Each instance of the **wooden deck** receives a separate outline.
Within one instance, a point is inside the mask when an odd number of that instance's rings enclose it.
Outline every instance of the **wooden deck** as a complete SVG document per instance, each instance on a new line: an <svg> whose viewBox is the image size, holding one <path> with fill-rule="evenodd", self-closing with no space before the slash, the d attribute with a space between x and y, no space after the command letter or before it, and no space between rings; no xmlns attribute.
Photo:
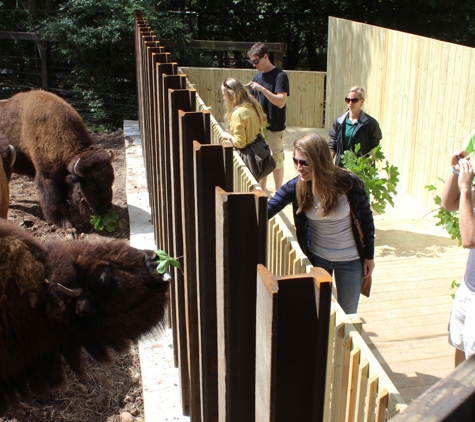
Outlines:
<svg viewBox="0 0 475 422"><path fill-rule="evenodd" d="M454 350L447 342L447 330L452 300L451 280L460 281L464 273L468 252L451 239L442 228L435 226L436 219L407 195L400 193L396 199L395 208L382 215L375 215L376 243L374 282L371 297L361 297L358 315L363 321L363 337L405 400L408 404L440 379L448 375L454 369Z"/></svg>
<svg viewBox="0 0 475 422"><path fill-rule="evenodd" d="M459 282L464 272L468 253L449 237L443 229L435 225L436 220L431 213L406 194L400 192L395 199L395 208L389 207L384 215L375 215L376 235L375 269L373 277L373 288L370 298L361 297L358 313L363 322L363 337L405 400L408 404L440 379L449 374L454 368L454 350L447 342L447 330L452 300L451 295L454 291L450 288L452 280ZM284 182L297 175L292 160L292 143L295 138L313 130L328 139L327 131L321 129L287 127L285 147L286 151ZM284 212L289 221L294 224L290 205ZM267 188L273 193L273 179L270 175Z"/></svg>

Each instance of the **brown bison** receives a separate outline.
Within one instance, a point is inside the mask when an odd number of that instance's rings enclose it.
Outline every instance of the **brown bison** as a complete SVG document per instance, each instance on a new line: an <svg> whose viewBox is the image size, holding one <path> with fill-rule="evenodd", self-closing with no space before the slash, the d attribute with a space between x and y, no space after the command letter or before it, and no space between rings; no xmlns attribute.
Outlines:
<svg viewBox="0 0 475 422"><path fill-rule="evenodd" d="M9 144L8 140L4 135L0 133L0 218L7 218L9 203L9 182L11 177L12 171L12 167L15 160L15 150L13 146Z"/></svg>
<svg viewBox="0 0 475 422"><path fill-rule="evenodd" d="M41 394L60 386L65 380L62 358L80 378L85 376L81 354L83 347L96 361L105 362L110 360L109 350L124 351L135 340L148 331L163 328L170 274L159 275L156 270L158 265L153 251L142 251L129 246L126 241L116 240L110 242L92 243L80 240L56 241L42 244L22 229L0 218L0 328L0 416L19 399L27 399L30 392Z"/></svg>
<svg viewBox="0 0 475 422"><path fill-rule="evenodd" d="M46 220L63 228L71 229L72 225L69 218L70 212L68 201L72 188L77 187L93 215L104 215L112 209L112 185L115 178L111 162L112 156L108 150L92 147L93 141L80 116L66 101L51 93L40 89L16 94L7 100L0 101L0 131L4 133L16 150L17 158L12 170L16 173L34 177L39 193L41 209Z"/></svg>

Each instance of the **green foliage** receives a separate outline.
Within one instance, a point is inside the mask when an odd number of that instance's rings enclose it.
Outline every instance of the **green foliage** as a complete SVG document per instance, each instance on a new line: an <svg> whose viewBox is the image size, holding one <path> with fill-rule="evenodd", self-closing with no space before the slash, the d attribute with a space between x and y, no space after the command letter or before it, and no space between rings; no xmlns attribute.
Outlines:
<svg viewBox="0 0 475 422"><path fill-rule="evenodd" d="M388 202L392 206L394 206L393 198L397 193L396 188L399 181L398 177L399 173L398 168L392 165L386 160L384 166L379 171L375 164L383 162L385 158L380 145L373 149L373 153L374 165L372 165L372 159L368 154L363 156L358 154L361 148L360 144L356 144L355 151L346 151L341 158L343 164L345 168L355 173L364 183L367 194L373 209L380 214L384 213ZM383 173L387 177L382 177Z"/></svg>
<svg viewBox="0 0 475 422"><path fill-rule="evenodd" d="M134 38L134 10L142 10L150 24L155 29L157 37L181 39L186 38L186 32L182 31L183 25L173 14L158 12L154 2L146 0L77 0L64 3L56 13L51 14L49 18L39 23L35 30L58 41L52 44L53 53L73 67L71 77L63 82L66 90L72 90L79 103L85 104L86 110L78 110L90 129L110 129L122 126L124 120L136 120L137 116L135 47L133 42Z"/></svg>
<svg viewBox="0 0 475 422"><path fill-rule="evenodd" d="M458 245L461 246L462 245L462 241L459 224L458 211L447 211L441 206L442 200L439 195L435 195L433 200L438 207L435 216L439 221L435 224L438 226L442 226L448 233L453 240L458 240ZM427 185L424 187L430 191L435 191L437 188L433 185ZM440 181L444 182L444 179L438 178Z"/></svg>
<svg viewBox="0 0 475 422"><path fill-rule="evenodd" d="M163 274L169 269L167 268L171 265L181 270L181 266L179 262L176 258L170 257L167 253L162 250L156 250L155 252L157 255L157 259L159 262L157 269L158 274Z"/></svg>
<svg viewBox="0 0 475 422"><path fill-rule="evenodd" d="M110 212L108 215L102 216L93 215L90 221L96 231L101 231L105 229L109 232L115 231L117 227L122 225L122 222L114 212Z"/></svg>

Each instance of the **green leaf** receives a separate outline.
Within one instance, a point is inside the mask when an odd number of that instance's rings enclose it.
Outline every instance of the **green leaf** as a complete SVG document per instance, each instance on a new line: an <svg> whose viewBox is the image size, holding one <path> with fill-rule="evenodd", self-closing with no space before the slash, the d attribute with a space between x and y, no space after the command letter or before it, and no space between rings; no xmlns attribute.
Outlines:
<svg viewBox="0 0 475 422"><path fill-rule="evenodd" d="M346 168L356 174L363 182L371 205L374 210L380 214L384 213L387 204L394 205L393 197L397 194L397 187L399 172L397 167L390 165L387 159L385 162L385 166L379 170L376 166L379 162L385 160L385 157L380 145L374 148L372 154L375 162L375 166L372 165L372 158L368 155L362 156L358 154L361 148L361 144L357 144L354 151L345 151L342 157L342 162Z"/></svg>
<svg viewBox="0 0 475 422"><path fill-rule="evenodd" d="M181 266L179 261L175 258L169 256L165 251L161 250L156 250L155 252L157 256L157 260L159 261L159 264L157 268L157 272L161 274L164 274L168 269L170 265L175 267L181 270Z"/></svg>
<svg viewBox="0 0 475 422"><path fill-rule="evenodd" d="M101 231L105 229L109 232L114 232L117 227L122 225L122 222L114 212L112 212L104 216L92 215L91 219L90 221L96 231Z"/></svg>

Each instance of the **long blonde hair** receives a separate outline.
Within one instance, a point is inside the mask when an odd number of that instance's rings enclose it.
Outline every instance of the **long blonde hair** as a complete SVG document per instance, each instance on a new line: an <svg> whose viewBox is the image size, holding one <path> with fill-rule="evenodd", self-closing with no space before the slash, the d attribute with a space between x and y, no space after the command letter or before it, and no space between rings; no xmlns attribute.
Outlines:
<svg viewBox="0 0 475 422"><path fill-rule="evenodd" d="M299 179L297 183L297 196L299 207L297 213L304 211L308 211L312 206L314 196L318 199L322 208L322 216L325 217L338 209L338 197L352 188L353 182L349 171L339 167L334 164L330 149L327 141L319 135L315 133L310 133L299 138L294 141L294 151L298 150L304 157L309 166L309 169L312 173L312 180L306 182Z"/></svg>
<svg viewBox="0 0 475 422"><path fill-rule="evenodd" d="M257 113L261 126L264 127L267 121L267 117L260 104L242 84L239 80L232 78L226 78L223 83L223 87L227 95L228 100L225 101L226 111L225 118L225 122L228 126L232 114L235 109L244 103L251 103Z"/></svg>

